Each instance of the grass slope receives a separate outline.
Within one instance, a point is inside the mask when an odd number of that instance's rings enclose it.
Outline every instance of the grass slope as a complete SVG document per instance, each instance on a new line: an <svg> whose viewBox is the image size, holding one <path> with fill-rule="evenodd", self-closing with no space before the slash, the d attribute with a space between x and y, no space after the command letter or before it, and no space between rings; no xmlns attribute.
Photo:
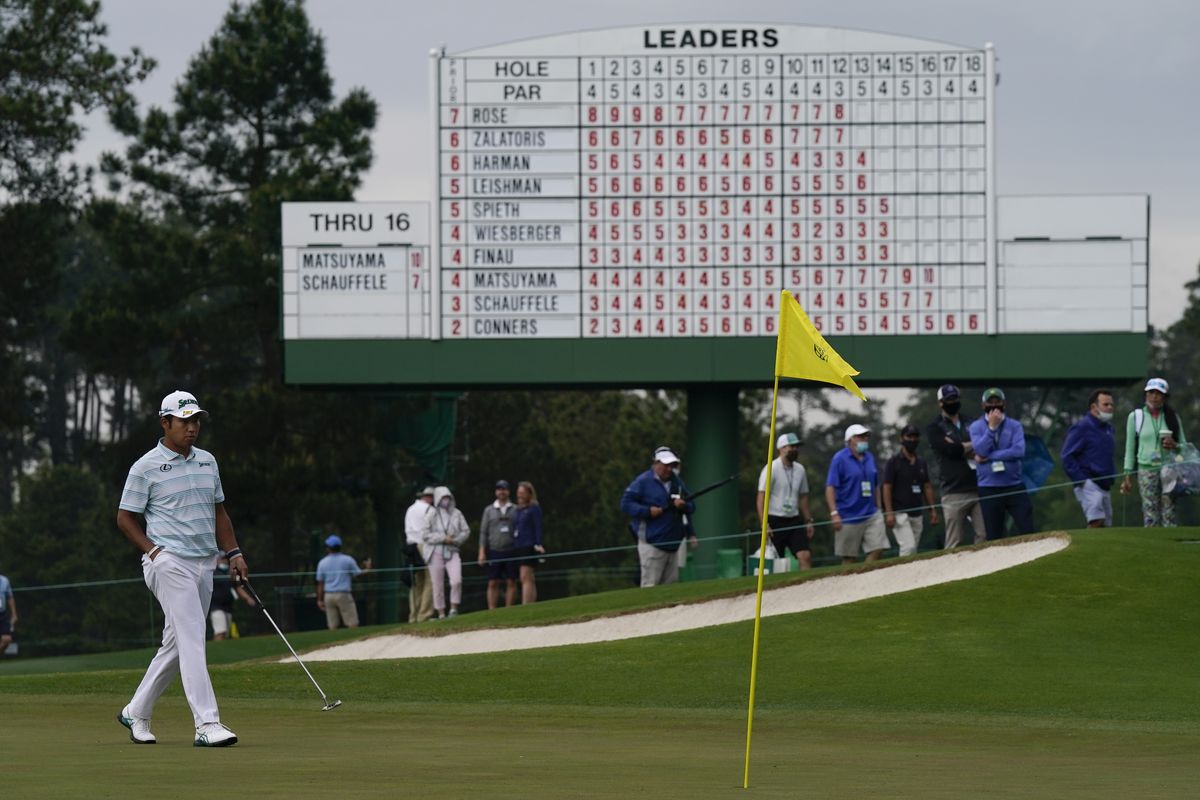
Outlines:
<svg viewBox="0 0 1200 800"><path fill-rule="evenodd" d="M800 786L821 797L1189 797L1200 783L1200 675L1195 576L1200 565L1200 546L1180 543L1196 530L1076 532L1071 548L1036 562L986 577L820 611L764 620L751 785L760 796L794 796ZM228 754L192 750L189 715L175 688L155 715L159 746L135 749L112 720L144 668L62 674L0 675L0 709L9 731L20 731L3 780L15 797L126 796L217 777L212 769L232 769L238 785L258 797L369 797L392 791L450 798L481 790L499 797L724 797L740 790L751 626L750 622L662 636L577 647L400 662L315 663L317 680L347 706L321 715L316 694L296 664L240 663L213 667L224 718L244 739ZM584 616L693 595L694 585L563 600ZM224 657L256 658L282 648L268 639L221 643ZM563 606L548 602L514 615L561 619ZM727 594L733 581L706 587Z"/></svg>

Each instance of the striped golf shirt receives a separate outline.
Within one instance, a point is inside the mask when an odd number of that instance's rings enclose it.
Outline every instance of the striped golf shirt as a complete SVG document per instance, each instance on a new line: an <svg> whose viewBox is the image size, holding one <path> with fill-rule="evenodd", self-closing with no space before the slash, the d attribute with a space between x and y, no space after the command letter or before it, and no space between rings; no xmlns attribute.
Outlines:
<svg viewBox="0 0 1200 800"><path fill-rule="evenodd" d="M224 497L217 464L211 453L193 446L186 457L168 449L160 439L158 445L139 459L131 468L119 505L119 509L145 515L147 537L173 554L195 557L213 556L218 552L215 535L215 504L224 502Z"/></svg>

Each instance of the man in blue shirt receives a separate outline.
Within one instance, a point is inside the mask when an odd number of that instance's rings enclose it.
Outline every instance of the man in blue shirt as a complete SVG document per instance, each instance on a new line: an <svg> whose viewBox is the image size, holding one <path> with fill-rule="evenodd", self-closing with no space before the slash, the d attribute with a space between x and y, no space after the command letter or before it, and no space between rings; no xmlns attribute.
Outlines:
<svg viewBox="0 0 1200 800"><path fill-rule="evenodd" d="M638 475L625 490L620 505L622 512L630 518L630 530L637 542L640 565L640 586L647 587L677 582L679 570L677 552L682 541L687 537L692 548L698 545L695 536L689 536L683 520L683 515L695 513L695 503L683 499L684 487L672 469L679 463L679 457L666 447L660 447L655 452L651 468Z"/></svg>
<svg viewBox="0 0 1200 800"><path fill-rule="evenodd" d="M979 495L988 541L1003 538L1007 535L1005 515L1010 514L1019 532L1025 535L1034 531L1032 503L1022 481L1022 460L1025 454L1025 440L1023 428L1019 422L1006 416L1006 397L1001 389L993 387L985 390L982 397L983 416L973 422L969 428L977 470Z"/></svg>
<svg viewBox="0 0 1200 800"><path fill-rule="evenodd" d="M359 624L357 610L351 591L351 579L370 570L372 566L372 559L366 559L361 567L351 556L341 553L342 541L338 535L330 535L325 541L328 553L318 564L316 571L316 588L318 608L325 612L328 628L333 631L343 621L347 628L356 628Z"/></svg>
<svg viewBox="0 0 1200 800"><path fill-rule="evenodd" d="M854 423L845 430L844 440L846 446L834 455L827 476L825 493L835 535L835 554L840 556L843 564L855 563L861 548L868 562L877 560L888 546L885 523L880 507L879 476L873 456L869 451L870 430L863 425Z"/></svg>
<svg viewBox="0 0 1200 800"><path fill-rule="evenodd" d="M1113 461L1115 449L1115 432L1111 422L1114 412L1114 401L1111 392L1097 389L1089 396L1088 413L1070 428L1061 450L1063 469L1075 484L1074 493L1083 510L1089 528L1110 527L1112 523L1112 506L1110 491L1115 479Z"/></svg>

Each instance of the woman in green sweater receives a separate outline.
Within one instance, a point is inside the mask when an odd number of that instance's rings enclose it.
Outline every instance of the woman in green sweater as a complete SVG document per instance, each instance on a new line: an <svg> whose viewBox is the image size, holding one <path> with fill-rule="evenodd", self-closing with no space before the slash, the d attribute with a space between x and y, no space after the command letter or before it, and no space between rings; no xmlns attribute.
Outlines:
<svg viewBox="0 0 1200 800"><path fill-rule="evenodd" d="M1167 381L1161 378L1151 378L1145 386L1145 405L1128 415L1124 464L1125 476L1120 487L1121 494L1129 494L1132 487L1131 473L1136 469L1145 527L1175 527L1177 523L1173 497L1163 493L1160 469L1166 460L1182 445L1186 443L1182 426L1177 414L1167 403L1169 388Z"/></svg>

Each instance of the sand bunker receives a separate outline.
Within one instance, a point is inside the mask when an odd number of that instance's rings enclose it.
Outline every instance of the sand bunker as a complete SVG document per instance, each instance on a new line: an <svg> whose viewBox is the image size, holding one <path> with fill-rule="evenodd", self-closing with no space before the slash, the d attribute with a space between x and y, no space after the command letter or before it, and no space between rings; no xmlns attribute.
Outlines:
<svg viewBox="0 0 1200 800"><path fill-rule="evenodd" d="M576 622L543 626L464 631L440 636L385 635L324 648L305 655L306 661L396 659L471 654L602 642L675 632L754 619L756 595L752 594ZM1066 548L1071 541L1065 534L1037 540L956 552L854 574L837 575L764 591L762 613L764 617L808 611L978 577L1023 564Z"/></svg>

